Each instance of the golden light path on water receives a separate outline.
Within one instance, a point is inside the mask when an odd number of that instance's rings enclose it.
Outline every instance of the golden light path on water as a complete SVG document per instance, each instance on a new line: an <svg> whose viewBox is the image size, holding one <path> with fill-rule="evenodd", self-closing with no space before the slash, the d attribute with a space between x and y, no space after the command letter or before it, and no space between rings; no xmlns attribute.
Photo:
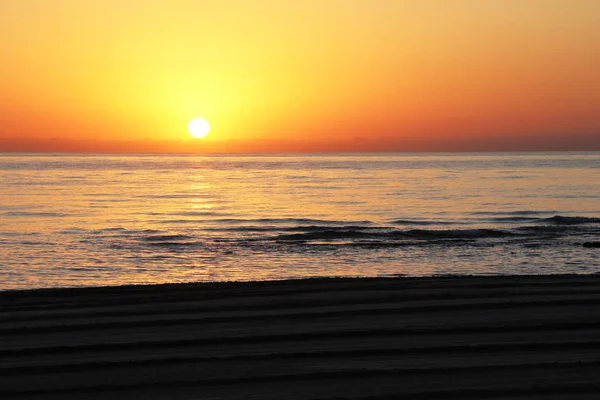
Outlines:
<svg viewBox="0 0 600 400"><path fill-rule="evenodd" d="M600 217L600 153L581 154L515 155L420 155L238 156L206 157L184 156L46 155L0 155L0 275L1 289L14 288L199 281L283 279L317 276L355 276L455 274L586 273L599 269L596 252L582 248L581 242L598 240L600 228L594 219Z"/></svg>

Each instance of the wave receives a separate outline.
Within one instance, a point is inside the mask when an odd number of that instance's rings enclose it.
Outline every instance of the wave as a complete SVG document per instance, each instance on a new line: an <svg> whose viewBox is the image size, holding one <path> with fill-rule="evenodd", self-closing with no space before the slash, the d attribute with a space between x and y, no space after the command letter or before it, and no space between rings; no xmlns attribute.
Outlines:
<svg viewBox="0 0 600 400"><path fill-rule="evenodd" d="M162 235L156 235L146 236L142 238L143 241L150 242L158 242L179 241L184 240L193 239L191 236L179 234L166 234Z"/></svg>
<svg viewBox="0 0 600 400"><path fill-rule="evenodd" d="M189 199L208 198L212 198L208 196L204 196L197 194L164 194L162 195L142 195L134 196L135 198L140 199Z"/></svg>
<svg viewBox="0 0 600 400"><path fill-rule="evenodd" d="M176 212L171 215L187 217L202 216L217 216L221 217L229 215L229 213L218 212L212 211L190 211L186 212Z"/></svg>
<svg viewBox="0 0 600 400"><path fill-rule="evenodd" d="M323 230L319 231L316 231L305 233L279 235L276 239L283 241L296 241L319 240L348 239L365 238L372 238L381 237L380 235L376 235L366 232L355 230Z"/></svg>
<svg viewBox="0 0 600 400"><path fill-rule="evenodd" d="M192 224L197 225L200 223L205 222L200 220L194 219L169 219L167 220L160 220L156 221L157 224L164 225L168 225L175 224L180 225Z"/></svg>
<svg viewBox="0 0 600 400"><path fill-rule="evenodd" d="M590 248L600 248L600 242L586 242L582 244L583 247Z"/></svg>
<svg viewBox="0 0 600 400"><path fill-rule="evenodd" d="M309 232L327 230L337 231L352 230L379 230L383 227L377 226L347 225L338 226L316 225L307 225L285 226L267 225L263 226L257 225L244 225L242 226L207 227L203 229L204 231L215 232L273 232Z"/></svg>
<svg viewBox="0 0 600 400"><path fill-rule="evenodd" d="M458 222L443 221L421 220L398 219L398 220L389 221L393 224L404 225L419 225L423 226L436 225L456 225L457 223Z"/></svg>
<svg viewBox="0 0 600 400"><path fill-rule="evenodd" d="M511 217L496 217L485 219L493 222L504 223L509 223L530 222L535 222L540 220L542 218L532 217L526 217L515 216Z"/></svg>
<svg viewBox="0 0 600 400"><path fill-rule="evenodd" d="M171 241L163 241L153 242L147 243L147 245L156 247L177 248L195 246L203 245L204 243L205 242L196 241L192 242L188 241L179 241L173 240Z"/></svg>
<svg viewBox="0 0 600 400"><path fill-rule="evenodd" d="M557 215L550 218L542 219L541 221L554 224L561 225L569 225L590 224L596 224L600 223L600 218L586 217L577 217L579 216L572 217L568 217Z"/></svg>
<svg viewBox="0 0 600 400"><path fill-rule="evenodd" d="M465 229L443 230L422 230L418 229L400 233L400 236L404 236L421 239L467 239L490 238L502 238L514 236L518 236L518 234L513 232L495 229Z"/></svg>
<svg viewBox="0 0 600 400"><path fill-rule="evenodd" d="M162 212L158 212L140 213L141 215L156 216L181 216L185 217L206 216L215 216L222 217L227 216L231 214L225 212L209 211L205 210L203 211L185 211L169 213Z"/></svg>
<svg viewBox="0 0 600 400"><path fill-rule="evenodd" d="M245 224L256 223L260 224L264 223L279 224L306 224L331 226L342 226L350 224L359 225L369 225L374 224L370 221L365 220L361 221L345 221L325 220L305 218L266 218L250 219L228 218L223 218L221 219L215 219L210 222L237 224Z"/></svg>
<svg viewBox="0 0 600 400"><path fill-rule="evenodd" d="M546 211L524 210L519 210L515 211L484 211L472 212L468 215L481 216L495 216L499 215L508 216L520 216L541 215L556 214L560 211Z"/></svg>
<svg viewBox="0 0 600 400"><path fill-rule="evenodd" d="M560 225L596 224L600 222L600 218L586 217L577 216L571 217L558 215L554 215L556 216L546 218L534 217L517 216L507 217L499 217L489 218L488 220L495 222L516 222L514 223L523 222L532 222L553 224Z"/></svg>
<svg viewBox="0 0 600 400"><path fill-rule="evenodd" d="M461 228L453 229L403 229L381 226L358 226L352 225L336 227L304 226L299 226L275 237L279 241L354 240L364 239L371 240L386 240L390 241L403 240L455 240L459 239L470 240L510 238L543 238L549 235L553 237L577 234L600 235L600 227L594 224L600 223L600 218L580 217L568 217L556 216L544 219L536 218L524 220L520 222L536 222L536 225L523 225L515 227L505 228L501 227L483 228L478 227L466 229Z"/></svg>
<svg viewBox="0 0 600 400"><path fill-rule="evenodd" d="M56 212L35 212L15 211L11 211L9 212L5 212L0 215L11 217L65 217L69 215L69 214L62 213Z"/></svg>
<svg viewBox="0 0 600 400"><path fill-rule="evenodd" d="M324 230L314 231L303 233L278 235L275 240L284 241L300 241L323 240L373 239L400 240L404 239L421 240L444 239L469 239L492 238L501 238L514 236L518 236L518 233L494 229L466 229L444 230L433 230L421 229L403 230L371 231L351 229L328 229Z"/></svg>
<svg viewBox="0 0 600 400"><path fill-rule="evenodd" d="M100 235L116 233L127 235L155 234L159 234L161 231L153 229L143 229L139 230L131 229L127 229L123 227L108 227L97 230L89 231L92 234L96 235ZM78 228L70 228L63 232L67 233L80 232L84 232L86 229Z"/></svg>
<svg viewBox="0 0 600 400"><path fill-rule="evenodd" d="M143 246L161 247L178 251L183 247L208 246L212 243L226 243L233 246L262 246L283 245L287 243L308 244L354 245L372 247L399 246L466 242L481 245L492 245L502 242L513 241L534 242L571 236L591 240L600 234L600 218L582 217L568 217L557 215L549 218L521 217L500 217L496 224L476 225L487 219L457 223L447 229L437 226L428 227L423 225L439 225L439 221L413 220L395 220L405 226L378 224L368 221L337 221L302 218L221 219L218 224L210 223L206 226L199 225L189 230L162 231L152 230L138 231L128 230L121 227L113 227L94 232L107 239L124 238L131 244L136 242ZM503 224L499 222L508 222L516 224ZM467 227L463 224L474 224Z"/></svg>
<svg viewBox="0 0 600 400"><path fill-rule="evenodd" d="M445 221L409 219L392 220L391 224L404 225L418 225L422 226L445 225L460 225L472 223L490 222L495 223L539 223L561 225L600 224L600 218L577 216L566 216L556 215L551 217L529 216L524 215L527 213L534 213L527 211L519 211L515 212L511 212L512 216L500 216L481 218L469 219L461 221ZM494 213L482 212L480 213L471 213L471 215L476 214L484 216L504 213Z"/></svg>
<svg viewBox="0 0 600 400"><path fill-rule="evenodd" d="M324 220L301 218L266 218L254 219L232 218L219 218L215 219L197 220L199 219L175 219L159 220L155 223L163 225L174 224L193 224L197 225L201 223L219 224L219 227L207 227L206 230L225 231L250 231L254 230L259 231L281 229L286 226L292 228L299 225L310 225L322 227L331 226L343 226L349 224L362 225L372 225L372 221L340 221ZM271 224L273 227L269 227L264 224Z"/></svg>

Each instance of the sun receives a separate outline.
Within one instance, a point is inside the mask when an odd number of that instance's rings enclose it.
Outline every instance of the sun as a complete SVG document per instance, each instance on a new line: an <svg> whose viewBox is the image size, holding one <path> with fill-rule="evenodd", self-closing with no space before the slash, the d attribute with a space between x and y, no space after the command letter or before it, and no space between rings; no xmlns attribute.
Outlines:
<svg viewBox="0 0 600 400"><path fill-rule="evenodd" d="M188 130L191 135L195 138L202 138L206 137L209 133L210 129L210 125L205 119L199 118L195 118L189 122L188 126Z"/></svg>

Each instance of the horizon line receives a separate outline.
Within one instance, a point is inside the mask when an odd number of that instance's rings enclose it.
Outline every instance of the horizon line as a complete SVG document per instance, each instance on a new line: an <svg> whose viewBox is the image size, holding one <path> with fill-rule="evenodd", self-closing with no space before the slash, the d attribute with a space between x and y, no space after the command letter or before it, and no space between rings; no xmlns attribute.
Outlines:
<svg viewBox="0 0 600 400"><path fill-rule="evenodd" d="M350 155L357 154L366 155L370 154L374 155L383 154L486 154L513 154L552 153L600 153L600 149L596 150L481 150L477 151L469 150L425 151L346 151L342 150L338 151L271 151L249 152L142 152L120 151L99 151L95 152L83 151L0 151L0 155L139 155L200 156L229 156L234 155L238 156L249 155L320 155L339 154Z"/></svg>

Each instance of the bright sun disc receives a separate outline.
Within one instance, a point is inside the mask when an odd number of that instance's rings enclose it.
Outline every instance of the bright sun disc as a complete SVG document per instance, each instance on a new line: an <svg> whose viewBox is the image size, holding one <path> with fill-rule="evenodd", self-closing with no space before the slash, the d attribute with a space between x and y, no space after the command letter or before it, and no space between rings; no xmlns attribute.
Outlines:
<svg viewBox="0 0 600 400"><path fill-rule="evenodd" d="M208 122L201 118L197 118L190 121L188 125L188 130L191 135L196 138L203 138L207 136L210 130L210 126Z"/></svg>

